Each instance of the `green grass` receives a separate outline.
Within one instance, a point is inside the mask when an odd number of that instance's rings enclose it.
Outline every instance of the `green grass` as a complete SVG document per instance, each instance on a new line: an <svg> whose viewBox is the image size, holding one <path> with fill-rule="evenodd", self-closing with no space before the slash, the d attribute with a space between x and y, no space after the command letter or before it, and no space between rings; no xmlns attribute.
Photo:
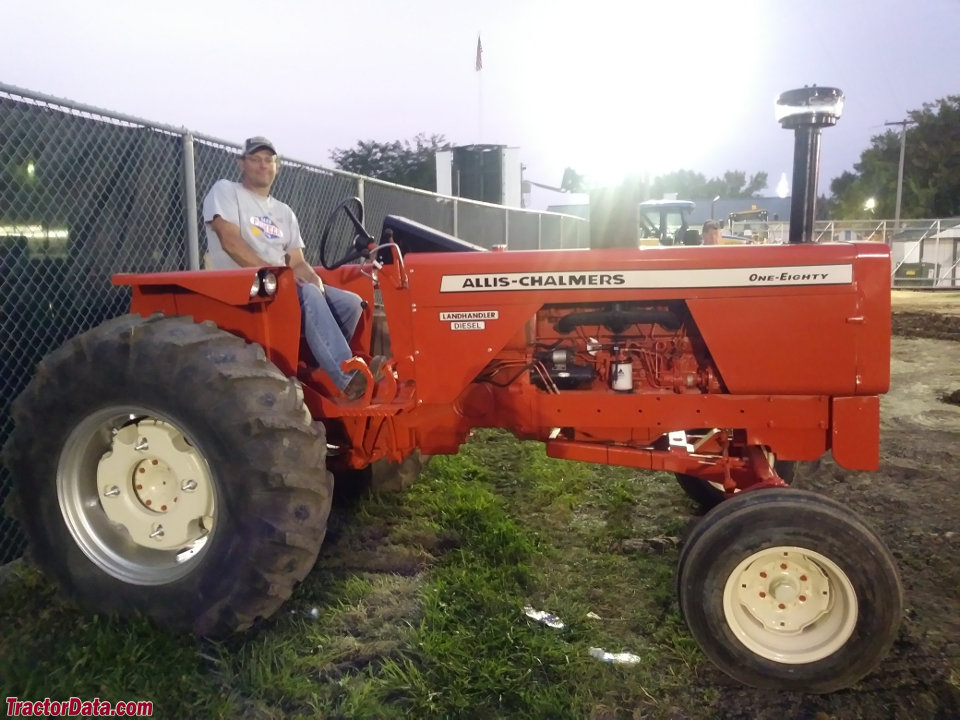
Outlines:
<svg viewBox="0 0 960 720"><path fill-rule="evenodd" d="M168 633L146 621L86 616L58 599L44 578L25 567L0 588L0 698L88 697L152 699L157 717L196 718L571 718L700 717L711 700L710 687L695 680L702 659L679 616L673 590L676 547L669 539L680 534L692 510L669 476L548 459L539 444L521 443L497 431L480 431L457 457L434 457L420 480L404 494L366 497L351 507L334 509L329 535L316 568L280 612L251 631L218 644ZM633 666L604 664L588 655L591 647L636 653L643 661ZM567 625L558 631L524 617L524 605L555 612Z"/></svg>

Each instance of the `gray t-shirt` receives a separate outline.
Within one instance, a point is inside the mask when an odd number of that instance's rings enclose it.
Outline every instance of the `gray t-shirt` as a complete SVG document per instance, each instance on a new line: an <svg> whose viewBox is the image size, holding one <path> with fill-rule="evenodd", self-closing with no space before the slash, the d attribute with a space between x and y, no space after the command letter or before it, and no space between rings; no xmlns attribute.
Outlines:
<svg viewBox="0 0 960 720"><path fill-rule="evenodd" d="M203 214L211 269L232 269L240 267L222 248L219 238L210 224L217 215L240 228L241 236L263 260L265 265L286 266L285 254L304 246L296 216L288 205L271 196L260 196L244 188L241 184L223 178L215 183L204 199Z"/></svg>

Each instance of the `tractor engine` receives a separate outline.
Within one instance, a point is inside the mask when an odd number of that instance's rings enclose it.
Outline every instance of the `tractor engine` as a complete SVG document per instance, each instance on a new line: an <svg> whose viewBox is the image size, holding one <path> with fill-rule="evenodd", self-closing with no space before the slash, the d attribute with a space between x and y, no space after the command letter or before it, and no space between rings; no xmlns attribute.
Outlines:
<svg viewBox="0 0 960 720"><path fill-rule="evenodd" d="M620 393L715 393L723 390L714 365L683 302L657 304L624 302L599 305L547 305L536 315L530 383L548 393L569 390L597 390L605 387Z"/></svg>

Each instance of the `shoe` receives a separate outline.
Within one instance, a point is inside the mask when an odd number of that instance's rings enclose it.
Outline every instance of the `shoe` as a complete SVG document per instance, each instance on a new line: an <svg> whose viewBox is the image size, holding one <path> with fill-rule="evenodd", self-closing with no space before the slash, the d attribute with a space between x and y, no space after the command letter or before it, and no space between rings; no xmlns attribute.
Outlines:
<svg viewBox="0 0 960 720"><path fill-rule="evenodd" d="M358 400L363 396L367 388L367 382L365 374L357 370L343 391L344 395L351 400ZM375 383L383 377L383 366L387 359L385 356L377 356L373 357L368 365Z"/></svg>
<svg viewBox="0 0 960 720"><path fill-rule="evenodd" d="M377 355L372 357L369 366L372 375L375 381L382 379L384 375L384 365L388 359L386 356Z"/></svg>

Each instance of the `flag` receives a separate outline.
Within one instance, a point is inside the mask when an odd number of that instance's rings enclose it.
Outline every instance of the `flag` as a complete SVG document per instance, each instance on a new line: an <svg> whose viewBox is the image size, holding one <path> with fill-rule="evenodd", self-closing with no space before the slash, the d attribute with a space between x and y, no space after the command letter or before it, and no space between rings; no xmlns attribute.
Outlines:
<svg viewBox="0 0 960 720"><path fill-rule="evenodd" d="M478 36L476 49L476 53L475 70L478 72L482 70L482 52L483 52L481 40L479 33Z"/></svg>

